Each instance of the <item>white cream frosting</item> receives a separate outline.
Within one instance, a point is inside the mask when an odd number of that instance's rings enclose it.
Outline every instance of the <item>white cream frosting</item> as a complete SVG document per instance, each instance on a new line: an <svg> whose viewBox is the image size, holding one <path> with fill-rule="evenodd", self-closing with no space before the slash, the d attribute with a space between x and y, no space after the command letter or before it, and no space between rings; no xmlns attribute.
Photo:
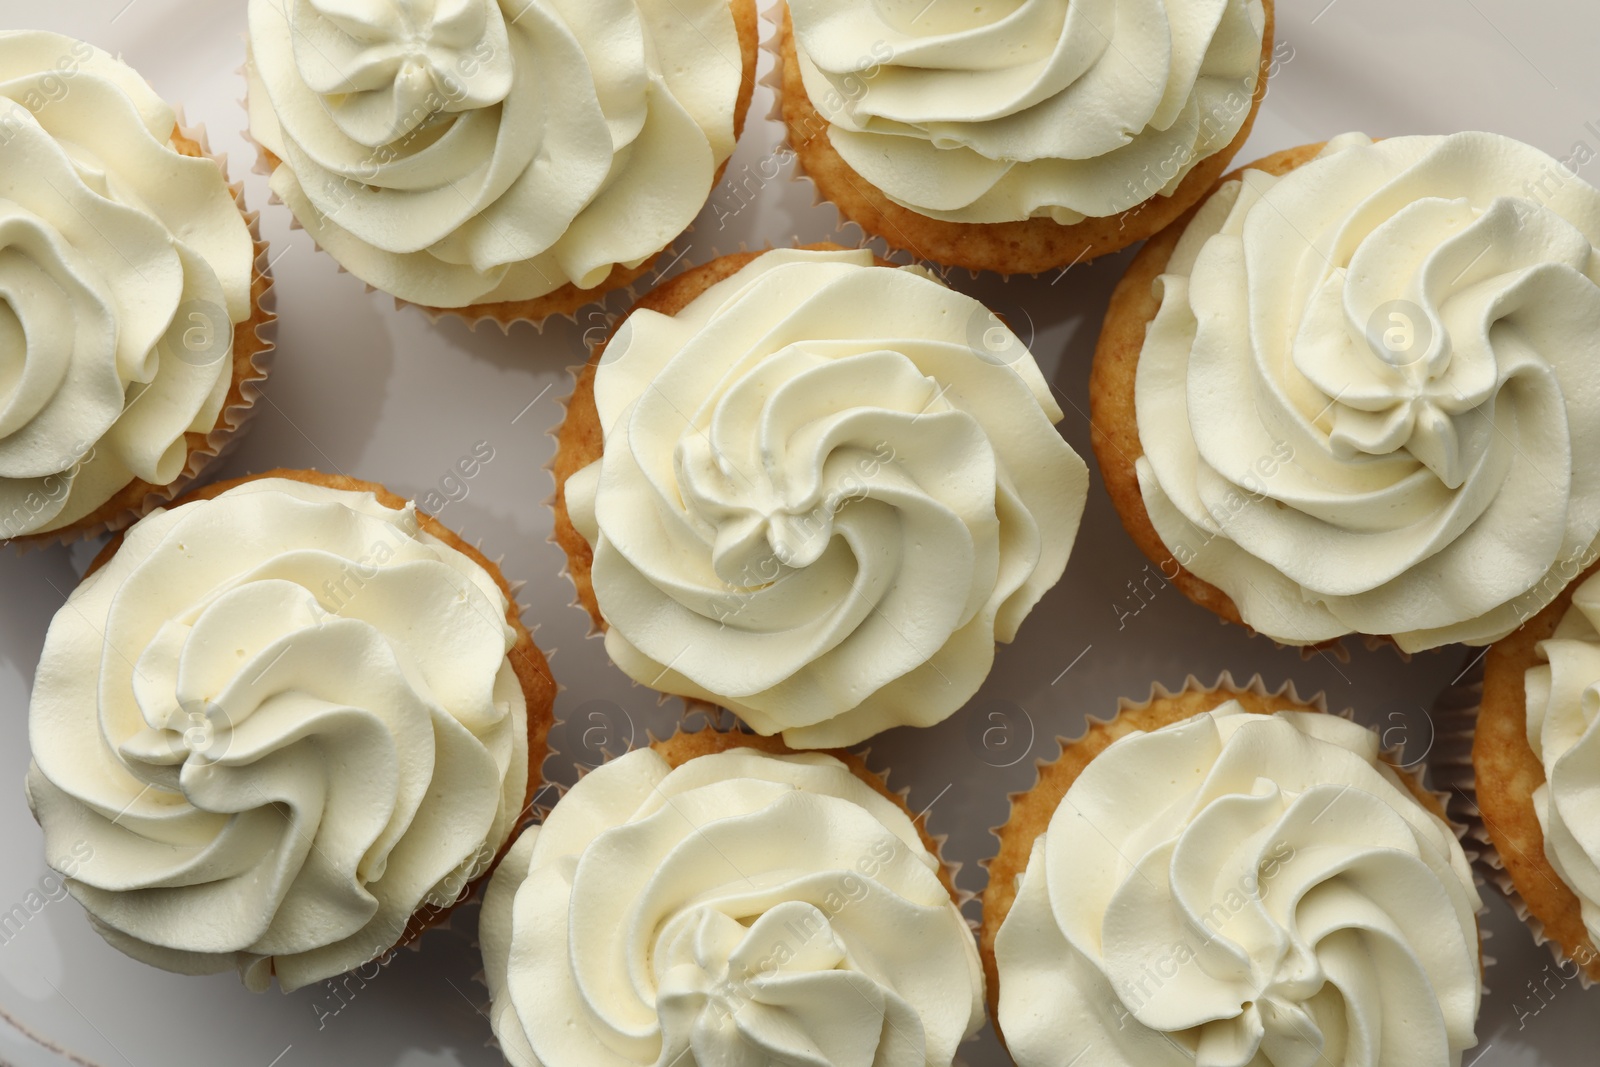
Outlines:
<svg viewBox="0 0 1600 1067"><path fill-rule="evenodd" d="M1393 636L1404 650L1497 640L1552 600L1586 561L1600 528L1600 193L1537 150L1496 134L1464 133L1370 141L1357 133L1336 138L1314 160L1277 179L1255 170L1219 189L1189 225L1156 286L1161 306L1147 332L1137 372L1138 475L1149 518L1178 562L1231 597L1248 625L1285 644L1308 644L1352 632Z"/></svg>
<svg viewBox="0 0 1600 1067"><path fill-rule="evenodd" d="M1266 13L1260 0L1008 0L975 3L899 0L866 4L853 0L790 0L798 62L808 98L827 121L830 142L847 164L897 203L930 217L964 223L995 223L1045 216L1066 224L1119 213L1158 195L1170 195L1194 165L1229 145L1250 114L1261 58Z"/></svg>
<svg viewBox="0 0 1600 1067"><path fill-rule="evenodd" d="M112 945L151 964L185 974L238 968L250 987L264 990L274 972L285 991L338 974L392 949L412 915L449 906L508 838L525 798L529 772L526 699L507 655L517 637L506 620L507 599L482 566L420 529L414 508L388 509L370 493L335 490L277 478L244 483L213 499L155 512L131 528L114 556L76 589L51 625L36 676L30 712L29 800L44 831L47 860L61 870L75 845L90 843L94 860L78 866L68 886Z"/></svg>
<svg viewBox="0 0 1600 1067"><path fill-rule="evenodd" d="M829 1067L946 1067L983 1021L983 977L973 935L938 876L939 866L906 813L829 755L776 756L742 748L692 759L674 769L657 753L643 748L600 766L565 794L543 826L526 830L490 880L480 925L493 1028L513 1067L730 1067L774 1063Z"/></svg>
<svg viewBox="0 0 1600 1067"><path fill-rule="evenodd" d="M1600 758L1600 650L1600 578L1590 577L1580 584L1551 637L1539 644L1539 653L1547 662L1531 668L1525 673L1526 725L1528 743L1543 764L1546 781L1534 791L1532 799L1544 837L1544 854L1563 881L1579 898L1583 920L1591 939L1600 942Z"/></svg>
<svg viewBox="0 0 1600 1067"><path fill-rule="evenodd" d="M1257 716L1233 702L1156 732L1130 734L1108 747L1078 776L1032 851L1013 906L998 931L999 1027L1020 1067L1082 1062L1109 1067L1232 1067L1460 1065L1463 1050L1473 1045L1480 995L1477 895L1468 863L1450 826L1423 807L1379 754L1377 734L1339 717L1311 712Z"/></svg>
<svg viewBox="0 0 1600 1067"><path fill-rule="evenodd" d="M84 42L42 31L0 31L0 383L0 540L59 529L87 516L136 479L160 486L175 482L188 463L186 432L209 432L217 426L232 379L233 328L250 316L254 242L221 170L212 160L181 155L172 145L176 115L130 67Z"/></svg>
<svg viewBox="0 0 1600 1067"><path fill-rule="evenodd" d="M604 456L567 480L566 498L574 525L594 548L592 576L612 659L633 678L654 688L722 703L762 734L779 733L794 747L833 747L854 743L897 724L932 725L960 708L988 675L996 640L1010 641L1037 599L1061 577L1085 502L1088 471L1052 425L1062 417L1031 354L990 311L918 270L874 266L870 251L780 251L765 253L670 317L640 309L619 329L595 375L595 401L605 439Z"/></svg>
<svg viewBox="0 0 1600 1067"><path fill-rule="evenodd" d="M249 0L249 100L251 136L282 161L270 185L317 242L363 282L412 302L445 307L536 298L571 283L582 290L600 285L616 264L634 267L666 246L687 227L708 198L716 170L732 153L742 65L737 29L727 0Z"/></svg>

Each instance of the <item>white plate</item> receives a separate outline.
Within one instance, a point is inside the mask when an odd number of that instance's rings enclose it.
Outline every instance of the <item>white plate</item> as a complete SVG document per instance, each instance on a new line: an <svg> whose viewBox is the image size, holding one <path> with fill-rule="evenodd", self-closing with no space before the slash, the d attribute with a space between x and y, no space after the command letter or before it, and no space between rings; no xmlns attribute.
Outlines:
<svg viewBox="0 0 1600 1067"><path fill-rule="evenodd" d="M241 129L243 0L0 0L0 24L56 29L122 54L227 152L272 245L281 321L277 365L253 429L221 473L232 475L278 466L336 469L418 496L434 488L478 442L489 442L495 458L440 517L503 561L508 577L527 579L528 614L564 688L557 712L582 727L559 730L558 745L583 759L582 741L619 748L670 728L674 713L611 666L572 598L559 549L548 543L551 439L587 330L606 325L605 311L535 330L470 332L454 319L434 325L338 271L267 197ZM1154 680L1177 686L1190 671L1212 681L1222 669L1321 691L1421 754L1432 738L1426 708L1468 659L1458 648L1404 662L1390 651L1353 648L1349 663L1280 649L1219 622L1161 583L1123 533L1097 481L1066 578L1042 601L970 707L936 729L891 732L872 743L872 757L949 838L946 854L965 863L961 884L976 891L1010 792L1031 785L1033 758L1054 756L1053 737L1079 733L1086 713L1111 714L1120 695L1143 698ZM469 913L363 985L357 978L291 994L249 995L232 975L193 980L147 968L106 947L71 900L47 904L0 947L0 1064L291 1067L302 1064L494 1065ZM1292 48L1239 162L1354 128L1376 136L1480 128L1510 134L1564 158L1579 141L1600 152L1600 5L1581 0L1280 0L1278 37ZM23 802L28 688L47 625L90 556L82 549L0 555L0 914L25 901L45 874L39 833ZM1593 1062L1595 994L1565 984L1495 892L1489 889L1492 969L1472 1063L1495 1067ZM1128 256L1037 279L952 279L1012 318L1065 398L1064 436L1087 458L1086 380L1104 303ZM810 186L760 177L781 135L761 87L737 156L674 269L749 246L837 235L835 212L813 205ZM998 708L1016 728L1012 754L999 757L976 741ZM974 1067L1009 1063L988 1031L963 1056ZM553 762L552 775L570 781L571 755Z"/></svg>

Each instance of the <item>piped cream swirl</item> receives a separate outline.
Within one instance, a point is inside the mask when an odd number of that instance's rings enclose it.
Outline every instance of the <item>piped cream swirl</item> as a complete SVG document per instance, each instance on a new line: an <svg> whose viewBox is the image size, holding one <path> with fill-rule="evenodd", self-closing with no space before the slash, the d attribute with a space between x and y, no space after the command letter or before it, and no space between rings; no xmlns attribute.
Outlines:
<svg viewBox="0 0 1600 1067"><path fill-rule="evenodd" d="M992 666L995 640L1010 641L1032 606L1063 572L1086 498L1087 469L1051 424L1062 417L1035 362L1020 340L983 306L917 270L874 266L869 251L780 251L765 253L672 316L637 310L614 337L595 376L595 402L605 439L603 457L567 480L566 497L574 525L595 549L591 572L612 658L630 676L655 688L722 703L763 734L782 733L791 746L830 747L854 743L897 724L929 725L948 717L975 692Z"/></svg>
<svg viewBox="0 0 1600 1067"><path fill-rule="evenodd" d="M632 752L587 774L563 797L543 826L526 831L494 874L485 898L480 930L494 1031L509 1062L518 1067L666 1066L719 1067L780 1063L822 1067L950 1067L958 1044L983 1022L983 979L973 935L938 875L939 865L905 812L829 755L776 755L737 749L690 760L675 769L651 749Z"/></svg>
<svg viewBox="0 0 1600 1067"><path fill-rule="evenodd" d="M742 69L739 39L727 0L250 0L250 133L280 160L270 184L319 244L364 282L406 300L441 307L533 299L571 283L584 290L603 283L615 265L636 266L678 237L705 203L717 169L731 154Z"/></svg>
<svg viewBox="0 0 1600 1067"><path fill-rule="evenodd" d="M808 98L826 120L831 144L851 167L897 203L930 217L965 223L995 223L1045 216L1066 224L1119 213L1160 194L1169 195L1196 164L1230 144L1250 113L1263 44L1265 13L1260 0L1016 0L967 4L910 0L865 4L850 0L790 0L799 65Z"/></svg>
<svg viewBox="0 0 1600 1067"><path fill-rule="evenodd" d="M1473 1043L1480 995L1477 896L1467 859L1449 826L1425 808L1379 755L1377 734L1336 716L1311 712L1256 716L1233 703L1155 732L1129 734L1098 755L1074 782L1031 854L1014 904L998 931L999 1025L1020 1067L1041 1067L1073 1060L1123 1067L1270 1067L1322 1063L1338 1067L1389 1067L1401 1064L1456 1064Z"/></svg>
<svg viewBox="0 0 1600 1067"><path fill-rule="evenodd" d="M1337 138L1315 159L1277 179L1256 170L1222 187L1191 221L1157 284L1161 307L1148 329L1137 372L1138 476L1150 519L1176 561L1232 598L1247 624L1285 644L1308 644L1352 632L1392 636L1408 652L1454 641L1486 643L1502 637L1554 598L1587 559L1600 528L1600 193L1534 148L1487 132L1371 141L1356 133Z"/></svg>
<svg viewBox="0 0 1600 1067"><path fill-rule="evenodd" d="M139 959L183 974L238 968L251 988L264 989L274 973L286 991L340 973L389 951L423 907L443 908L492 861L522 807L528 778L527 702L507 654L515 641L503 593L482 566L420 529L414 508L390 509L369 494L264 478L141 520L105 566L84 580L52 623L38 669L30 711L29 795L53 867L75 870L68 886L110 943ZM67 866L74 849L87 842L93 861Z"/></svg>
<svg viewBox="0 0 1600 1067"><path fill-rule="evenodd" d="M254 242L221 170L213 160L182 155L172 144L177 119L172 111L130 67L83 42L38 31L0 31L0 231L0 540L61 529L91 514L136 479L159 487L174 482L188 466L187 432L209 433L218 425L232 379L233 326L250 318Z"/></svg>
<svg viewBox="0 0 1600 1067"><path fill-rule="evenodd" d="M1539 653L1546 661L1525 673L1527 742L1543 764L1546 781L1533 792L1534 809L1543 832L1545 857L1579 900L1584 924L1591 939L1600 942L1600 726L1600 609L1600 579L1591 577L1578 586L1552 637L1539 644Z"/></svg>

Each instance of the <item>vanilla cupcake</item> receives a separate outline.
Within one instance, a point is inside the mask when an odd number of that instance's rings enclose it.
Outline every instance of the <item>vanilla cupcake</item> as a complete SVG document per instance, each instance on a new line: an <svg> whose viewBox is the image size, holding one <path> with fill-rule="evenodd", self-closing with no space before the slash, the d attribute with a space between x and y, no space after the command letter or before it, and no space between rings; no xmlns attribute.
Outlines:
<svg viewBox="0 0 1600 1067"><path fill-rule="evenodd" d="M640 276L702 209L735 143L751 96L757 45L755 0L621 0L601 6L570 0L460 0L443 6L396 4L386 0L249 0L248 19L250 134L262 147L272 189L322 248L366 284L408 302L508 324L571 311Z"/></svg>
<svg viewBox="0 0 1600 1067"><path fill-rule="evenodd" d="M1085 1062L1107 1067L1326 1064L1330 1067L1412 1064L1456 1065L1474 1043L1481 987L1477 894L1468 861L1439 799L1385 761L1376 733L1283 692L1235 688L1166 691L1091 726L1083 739L1067 743L1030 792L1015 796L985 896L983 942L998 1030L1019 1067Z"/></svg>
<svg viewBox="0 0 1600 1067"><path fill-rule="evenodd" d="M1491 846L1485 860L1502 872L1498 879L1539 940L1548 942L1558 961L1586 984L1600 979L1600 760L1600 726L1600 572L1592 569L1537 616L1488 650L1473 745L1475 818L1480 836Z"/></svg>
<svg viewBox="0 0 1600 1067"><path fill-rule="evenodd" d="M1273 0L1035 0L1026 4L860 3L853 0L788 0L777 41L783 119L801 170L844 216L893 246L940 263L1014 274L1069 266L1130 245L1167 225L1208 191L1247 137L1274 66L1293 53L1273 51Z"/></svg>
<svg viewBox="0 0 1600 1067"><path fill-rule="evenodd" d="M30 714L29 802L44 832L45 854L109 944L142 961L188 975L237 969L251 990L267 989L273 975L286 992L377 959L445 917L490 867L525 810L544 755L555 687L498 568L444 527L378 486L314 473L281 471L211 487L147 517L110 544L50 626L34 685Z"/></svg>
<svg viewBox="0 0 1600 1067"><path fill-rule="evenodd" d="M515 1067L589 1067L593 1065L870 1064L876 1067L946 1067L983 1022L983 979L974 938L934 842L882 781L853 756L787 752L773 742L708 730L675 737L602 764L566 793L543 824L525 831L490 880L479 924L492 1025L506 1059Z"/></svg>
<svg viewBox="0 0 1600 1067"><path fill-rule="evenodd" d="M1010 641L1032 607L1063 573L1086 499L1087 469L1052 425L1063 416L1030 353L993 313L919 269L877 265L869 251L830 249L727 256L677 277L644 298L582 372L559 434L555 530L583 605L602 629L611 658L635 680L663 691L720 703L757 731L802 748L845 746L897 725L930 725L948 717L973 695L992 666L996 641Z"/></svg>
<svg viewBox="0 0 1600 1067"><path fill-rule="evenodd" d="M0 540L54 541L120 528L174 495L217 455L245 421L270 345L258 332L272 317L261 305L269 286L253 216L244 210L241 186L229 186L223 162L207 153L203 130L182 127L178 116L133 69L86 43L44 31L0 30L0 172L6 176L0 211L0 350L7 354L0 376Z"/></svg>
<svg viewBox="0 0 1600 1067"><path fill-rule="evenodd" d="M1111 498L1139 546L1192 600L1287 645L1313 645L1353 633L1389 638L1408 653L1454 641L1484 645L1504 636L1551 601L1594 557L1600 513L1600 193L1540 151L1492 133L1370 139L1356 133L1271 156L1227 180L1195 213L1146 244L1112 297L1090 381L1094 444Z"/></svg>

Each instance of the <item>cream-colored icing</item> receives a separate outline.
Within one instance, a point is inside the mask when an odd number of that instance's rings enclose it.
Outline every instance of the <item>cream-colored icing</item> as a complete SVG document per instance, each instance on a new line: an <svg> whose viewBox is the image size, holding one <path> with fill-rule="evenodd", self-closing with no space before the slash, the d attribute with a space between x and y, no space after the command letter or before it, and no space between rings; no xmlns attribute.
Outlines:
<svg viewBox="0 0 1600 1067"><path fill-rule="evenodd" d="M183 155L172 145L176 115L132 69L84 42L42 31L0 32L0 295L0 540L61 529L93 513L136 479L159 487L174 482L188 466L187 432L208 433L217 427L233 376L233 332L250 316L254 242L221 170L213 160Z"/></svg>
<svg viewBox="0 0 1600 1067"><path fill-rule="evenodd" d="M746 748L693 759L674 769L653 750L637 750L591 771L564 796L543 826L526 831L490 880L480 925L493 1028L506 1058L517 1067L624 1067L628 1066L727 1067L771 1063L876 1067L950 1067L958 1044L983 1022L983 977L972 933L937 874L939 866L906 813L826 754L772 756Z"/></svg>
<svg viewBox="0 0 1600 1067"><path fill-rule="evenodd" d="M415 303L443 307L533 299L570 283L583 290L599 286L617 264L634 267L666 246L686 228L709 197L715 172L731 153L743 60L729 0L346 0L249 0L250 134L280 160L270 184L316 241L347 269L372 286Z"/></svg>
<svg viewBox="0 0 1600 1067"><path fill-rule="evenodd" d="M1073 783L1029 857L1013 906L998 930L999 1026L1019 1067L1081 1062L1114 1067L1268 1067L1320 1063L1335 1067L1390 1067L1402 1064L1458 1065L1474 1038L1481 982L1475 913L1480 905L1469 865L1450 826L1423 807L1382 758L1376 733L1336 716L1311 712L1252 715L1233 702L1156 732L1128 734L1099 754Z"/></svg>
<svg viewBox="0 0 1600 1067"><path fill-rule="evenodd" d="M870 251L780 251L760 256L671 316L636 310L610 343L595 376L595 402L605 439L603 457L566 481L566 499L575 527L595 549L591 573L613 661L643 685L722 703L763 734L780 733L798 748L852 744L897 724L932 725L960 708L988 675L996 641L1010 641L1030 609L1063 573L1086 498L1087 468L1051 425L1062 417L1042 375L1021 341L982 305L917 270L874 266Z"/></svg>
<svg viewBox="0 0 1600 1067"><path fill-rule="evenodd" d="M1392 636L1408 652L1456 641L1495 641L1551 601L1592 556L1600 520L1600 193L1530 146L1487 132L1370 141L1357 133L1335 138L1317 158L1278 178L1255 170L1219 189L1188 225L1156 287L1161 307L1148 328L1137 371L1138 475L1150 520L1177 562L1230 596L1248 625L1284 644L1310 644L1352 632Z"/></svg>
<svg viewBox="0 0 1600 1067"><path fill-rule="evenodd" d="M808 97L828 123L828 139L847 164L897 203L930 217L962 223L1009 222L1043 215L1065 224L1120 213L1158 195L1170 195L1194 166L1230 144L1250 113L1259 75L1266 12L1259 0L992 0L976 3L906 0L865 4L849 0L790 0L799 66Z"/></svg>
<svg viewBox="0 0 1600 1067"><path fill-rule="evenodd" d="M441 912L492 861L521 811L529 774L526 700L507 654L515 641L504 595L483 567L420 529L415 510L384 507L372 494L262 478L213 498L153 513L131 528L114 556L80 585L52 623L36 676L30 712L29 800L44 832L46 854L109 942L138 959L184 974L238 969L252 988L265 989L273 973L286 991L338 974L391 950L414 915ZM69 867L75 846L92 849L92 861Z"/></svg>

